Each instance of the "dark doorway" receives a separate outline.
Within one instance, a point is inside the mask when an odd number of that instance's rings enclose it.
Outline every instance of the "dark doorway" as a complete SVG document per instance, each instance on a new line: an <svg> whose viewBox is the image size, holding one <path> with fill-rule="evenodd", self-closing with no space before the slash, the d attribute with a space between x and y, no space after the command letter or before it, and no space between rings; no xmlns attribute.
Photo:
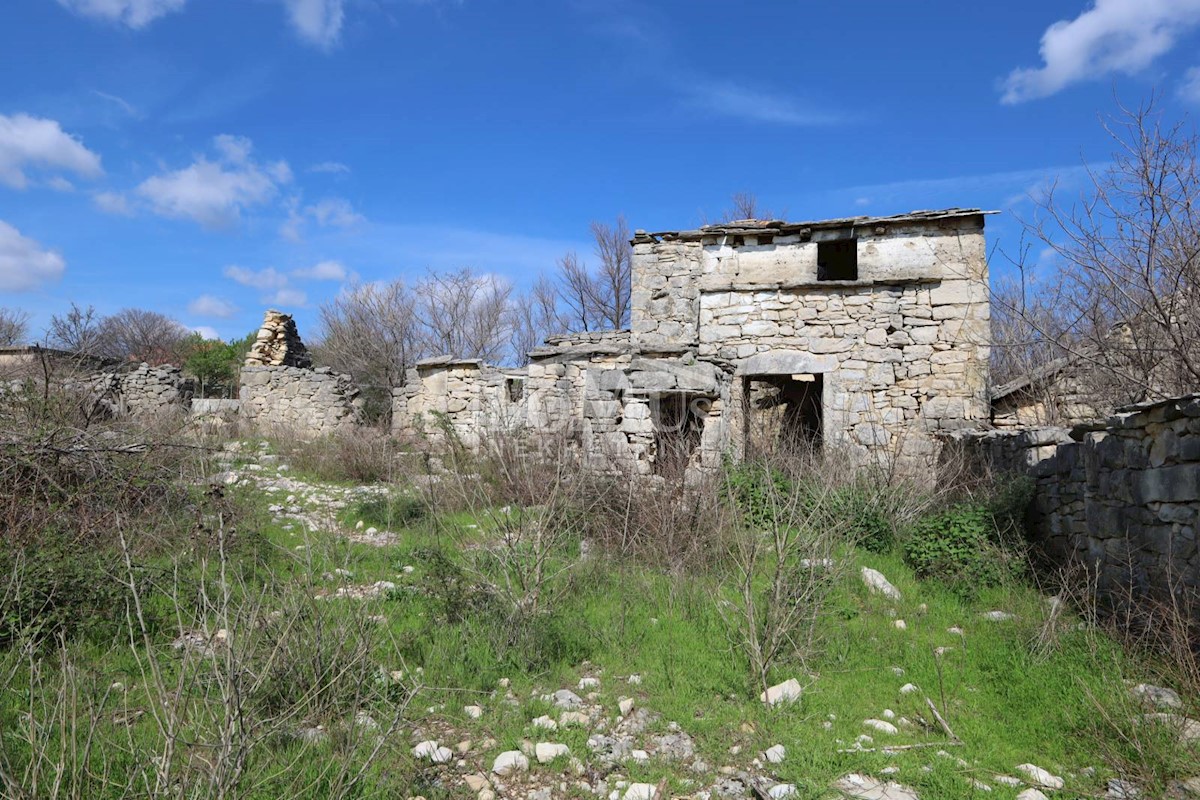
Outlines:
<svg viewBox="0 0 1200 800"><path fill-rule="evenodd" d="M810 452L820 447L822 435L822 410L823 376L819 374L806 375L771 375L749 376L744 379L745 417L745 441L748 456L778 452L787 453Z"/></svg>
<svg viewBox="0 0 1200 800"><path fill-rule="evenodd" d="M686 470L699 446L703 429L703 415L709 401L701 397L680 393L661 394L653 398L651 405L655 434L654 474L669 476L679 476Z"/></svg>

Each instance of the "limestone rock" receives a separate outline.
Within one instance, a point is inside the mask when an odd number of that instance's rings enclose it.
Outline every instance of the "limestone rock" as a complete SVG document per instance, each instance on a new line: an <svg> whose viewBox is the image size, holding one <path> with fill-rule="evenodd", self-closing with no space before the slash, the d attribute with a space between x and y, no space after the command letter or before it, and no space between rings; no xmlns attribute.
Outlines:
<svg viewBox="0 0 1200 800"><path fill-rule="evenodd" d="M861 576L864 583L872 593L882 594L885 597L891 600L900 601L902 596L899 590L887 580L885 576L880 572L868 567L863 567L861 571Z"/></svg>
<svg viewBox="0 0 1200 800"><path fill-rule="evenodd" d="M1057 790L1062 789L1064 785L1063 779L1034 764L1027 763L1016 766L1016 770L1025 775L1030 782L1036 786Z"/></svg>
<svg viewBox="0 0 1200 800"><path fill-rule="evenodd" d="M289 366L307 369L312 366L311 358L301 340L293 316L274 310L268 310L265 315L263 324L245 361L245 366Z"/></svg>
<svg viewBox="0 0 1200 800"><path fill-rule="evenodd" d="M1143 683L1132 687L1129 692L1132 697L1147 708L1166 709L1178 709L1182 707L1182 702L1178 693L1171 689Z"/></svg>
<svg viewBox="0 0 1200 800"><path fill-rule="evenodd" d="M920 800L915 791L898 783L882 781L872 777L853 773L843 777L834 783L833 787L845 795L858 800Z"/></svg>
<svg viewBox="0 0 1200 800"><path fill-rule="evenodd" d="M570 756L570 751L567 745L555 743L541 742L535 745L535 755L538 762L542 764L546 764L552 762L555 758Z"/></svg>
<svg viewBox="0 0 1200 800"><path fill-rule="evenodd" d="M515 773L528 771L529 766L529 762L527 757L519 751L507 751L498 755L494 762L492 770L496 775L505 776Z"/></svg>
<svg viewBox="0 0 1200 800"><path fill-rule="evenodd" d="M785 703L791 703L800 699L802 692L802 688L798 681L793 678L769 688L764 692L760 694L760 700L768 705L773 706Z"/></svg>

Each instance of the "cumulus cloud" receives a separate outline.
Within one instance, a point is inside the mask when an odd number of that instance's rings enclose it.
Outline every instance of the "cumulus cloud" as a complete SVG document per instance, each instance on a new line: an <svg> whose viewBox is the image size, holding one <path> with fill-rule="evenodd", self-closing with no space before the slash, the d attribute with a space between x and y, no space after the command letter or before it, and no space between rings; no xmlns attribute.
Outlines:
<svg viewBox="0 0 1200 800"><path fill-rule="evenodd" d="M44 248L36 241L24 236L13 226L0 219L0 290L17 292L35 289L43 284L60 279L65 270L65 261L59 253Z"/></svg>
<svg viewBox="0 0 1200 800"><path fill-rule="evenodd" d="M170 13L182 10L187 0L58 0L59 4L80 15L126 25L134 29L140 29L157 19Z"/></svg>
<svg viewBox="0 0 1200 800"><path fill-rule="evenodd" d="M223 135L214 138L214 148L218 156L214 161L200 155L190 166L149 178L136 188L136 193L148 202L155 213L170 218L191 219L207 227L222 227L236 222L244 210L267 203L277 195L280 187L290 182L293 176L285 160L262 165L251 158L252 144L248 138Z"/></svg>
<svg viewBox="0 0 1200 800"><path fill-rule="evenodd" d="M325 50L331 49L339 43L344 17L344 0L283 0L292 27L303 40Z"/></svg>
<svg viewBox="0 0 1200 800"><path fill-rule="evenodd" d="M123 216L132 216L132 209L125 195L118 192L99 192L93 195L92 200L96 208L106 213Z"/></svg>
<svg viewBox="0 0 1200 800"><path fill-rule="evenodd" d="M307 301L307 296L305 292L301 290L293 288L282 288L263 299L263 301L275 306L288 307L302 307L306 305Z"/></svg>
<svg viewBox="0 0 1200 800"><path fill-rule="evenodd" d="M64 132L57 121L19 113L11 116L0 115L0 183L16 189L25 189L30 181L26 172L31 168L64 170L86 178L94 178L103 174L100 157L84 146L80 140Z"/></svg>
<svg viewBox="0 0 1200 800"><path fill-rule="evenodd" d="M191 301L187 308L188 312L194 316L209 317L214 317L222 319L227 319L231 317L237 312L237 308L229 301L207 294L203 294Z"/></svg>
<svg viewBox="0 0 1200 800"><path fill-rule="evenodd" d="M195 333L200 334L205 340L220 340L219 334L216 329L210 326L198 325L200 326L193 326L189 329Z"/></svg>
<svg viewBox="0 0 1200 800"><path fill-rule="evenodd" d="M325 260L311 267L294 270L292 276L302 280L327 281L345 281L349 275L347 269L339 262L331 260Z"/></svg>
<svg viewBox="0 0 1200 800"><path fill-rule="evenodd" d="M1200 23L1200 0L1095 0L1094 4L1074 19L1057 21L1043 32L1039 49L1044 64L1039 67L1014 69L1003 82L1002 103L1013 104L1049 96L1074 83L1116 73L1132 74L1146 68L1157 58L1172 49L1181 36Z"/></svg>
<svg viewBox="0 0 1200 800"><path fill-rule="evenodd" d="M229 265L224 270L224 275L239 284L264 291L280 289L288 285L288 279L286 275L271 267L260 270L253 270L234 265Z"/></svg>
<svg viewBox="0 0 1200 800"><path fill-rule="evenodd" d="M289 218L281 225L280 232L283 237L292 241L300 241L303 237L303 230L307 222L311 221L320 227L350 228L366 220L362 215L355 211L351 203L343 198L326 198L316 203L301 207L298 198L294 198L290 201Z"/></svg>

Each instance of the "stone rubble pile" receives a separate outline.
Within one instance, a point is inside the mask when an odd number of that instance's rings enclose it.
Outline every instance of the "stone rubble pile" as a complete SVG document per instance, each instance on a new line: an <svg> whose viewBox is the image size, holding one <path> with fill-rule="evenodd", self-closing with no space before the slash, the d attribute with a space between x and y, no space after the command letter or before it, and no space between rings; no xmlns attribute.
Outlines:
<svg viewBox="0 0 1200 800"><path fill-rule="evenodd" d="M245 361L245 366L285 366L303 368L311 368L312 361L299 335L293 316L274 310L267 310L263 324Z"/></svg>

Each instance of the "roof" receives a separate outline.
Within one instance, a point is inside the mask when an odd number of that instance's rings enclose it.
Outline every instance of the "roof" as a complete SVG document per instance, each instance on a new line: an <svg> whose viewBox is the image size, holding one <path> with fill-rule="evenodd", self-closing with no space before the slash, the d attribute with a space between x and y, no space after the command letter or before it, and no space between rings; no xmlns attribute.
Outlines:
<svg viewBox="0 0 1200 800"><path fill-rule="evenodd" d="M884 226L894 224L918 223L976 217L999 213L975 208L950 208L941 210L921 210L888 216L863 216L839 218L815 221L791 222L780 220L740 220L703 226L696 230L668 231L649 233L639 229L634 238L634 242L664 239L697 239L709 236L736 235L753 235L768 233L775 235L802 234L815 230L854 227Z"/></svg>

